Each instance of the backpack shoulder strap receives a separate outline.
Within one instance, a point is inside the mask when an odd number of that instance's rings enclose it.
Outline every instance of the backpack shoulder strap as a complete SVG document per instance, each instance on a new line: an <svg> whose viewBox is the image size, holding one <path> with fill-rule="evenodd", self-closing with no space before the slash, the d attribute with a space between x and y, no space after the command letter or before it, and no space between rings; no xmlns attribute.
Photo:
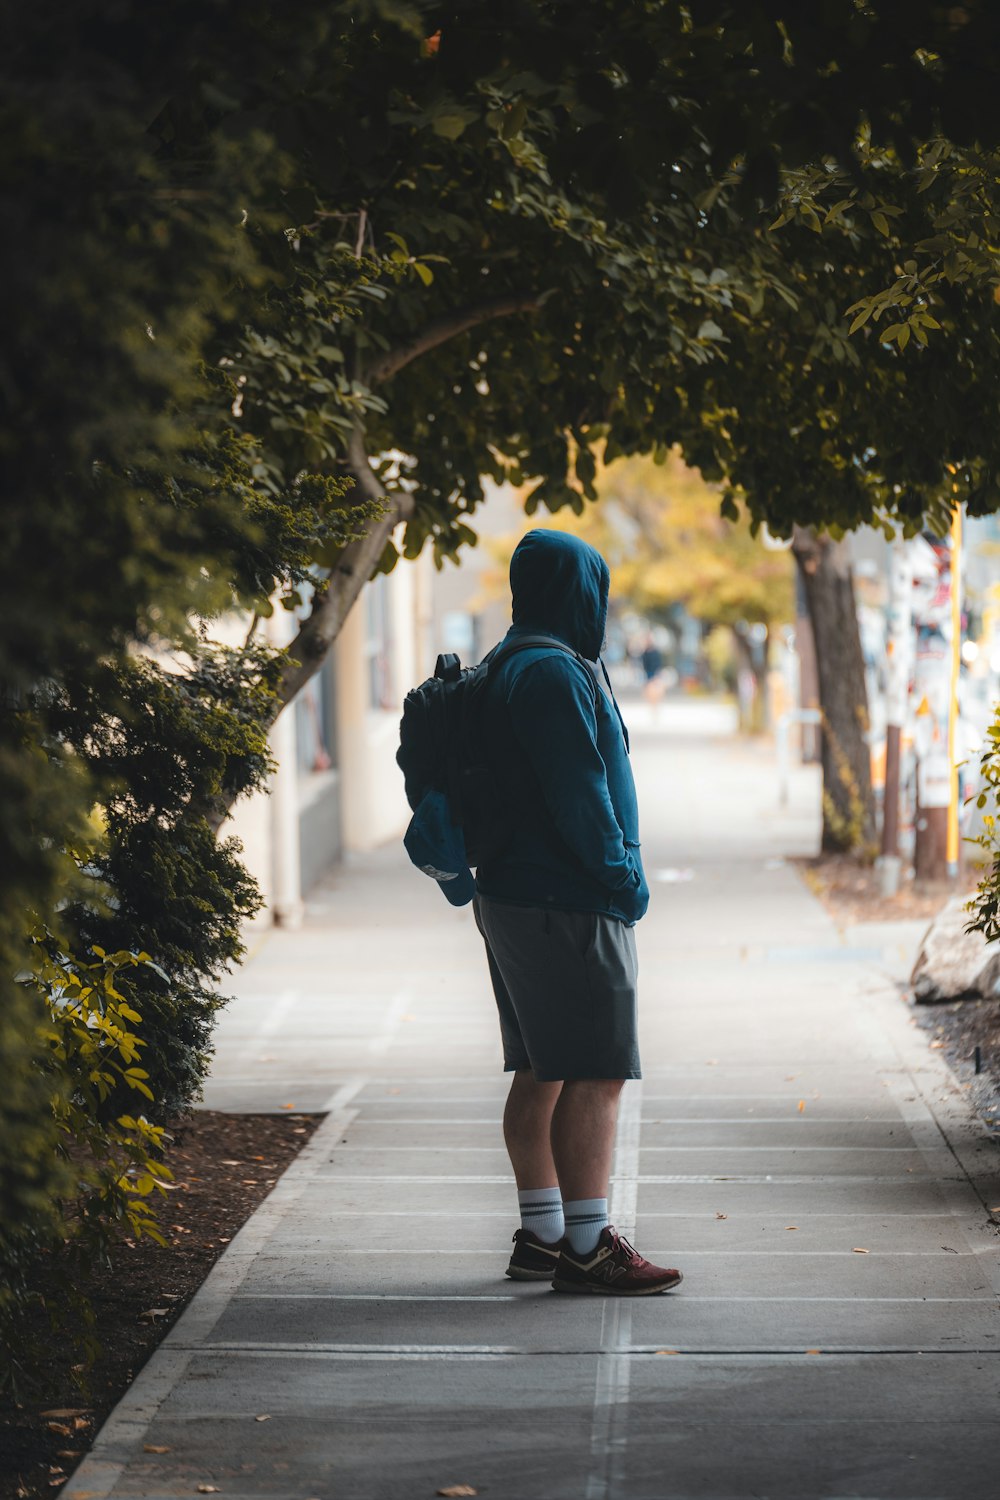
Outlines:
<svg viewBox="0 0 1000 1500"><path fill-rule="evenodd" d="M544 648L554 649L574 658L585 671L595 696L595 706L601 691L594 666L578 651L556 637L542 634L533 634L519 637L503 642L495 648L485 660L489 670L506 658L522 650Z"/></svg>

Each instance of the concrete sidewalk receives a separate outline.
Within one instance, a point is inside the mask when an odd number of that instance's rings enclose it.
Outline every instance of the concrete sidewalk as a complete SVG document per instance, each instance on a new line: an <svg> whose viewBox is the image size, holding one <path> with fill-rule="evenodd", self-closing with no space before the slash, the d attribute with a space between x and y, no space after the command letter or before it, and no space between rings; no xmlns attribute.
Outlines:
<svg viewBox="0 0 1000 1500"><path fill-rule="evenodd" d="M815 849L818 791L813 769L796 772L789 809L781 811L768 747L732 741L728 715L709 704L630 712L653 905L640 930L645 1080L625 1091L613 1184L613 1217L649 1258L685 1270L678 1293L635 1302L574 1299L503 1279L516 1202L498 1124L505 1089L484 962L469 911L456 912L391 849L357 864L324 890L301 934L275 933L247 965L223 1025L207 1105L230 1109L329 1109L327 1122L239 1236L112 1417L65 1493L72 1500L165 1500L206 1491L253 1500L411 1500L460 1484L494 1500L881 1500L959 1500L995 1492L1000 1335L997 1231L983 1205L1000 1206L996 1155L944 1064L912 1026L895 984L917 933L904 928L840 933L782 856Z"/></svg>

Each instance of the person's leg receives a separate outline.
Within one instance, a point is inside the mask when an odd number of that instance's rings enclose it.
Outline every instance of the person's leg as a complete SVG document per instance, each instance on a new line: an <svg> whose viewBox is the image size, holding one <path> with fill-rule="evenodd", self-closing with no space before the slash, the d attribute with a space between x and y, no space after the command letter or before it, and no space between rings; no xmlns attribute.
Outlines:
<svg viewBox="0 0 1000 1500"><path fill-rule="evenodd" d="M563 1086L561 1082L538 1083L529 1070L514 1071L503 1119L504 1139L519 1191L557 1187L559 1182L550 1142L552 1119Z"/></svg>
<svg viewBox="0 0 1000 1500"><path fill-rule="evenodd" d="M593 1251L608 1221L608 1193L620 1093L624 1081L620 1079L578 1079L566 1081L553 1114L551 1143L562 1194L567 1237L574 1251L582 1254Z"/></svg>
<svg viewBox="0 0 1000 1500"><path fill-rule="evenodd" d="M619 1099L624 1079L577 1079L564 1082L552 1115L551 1136L552 1154L564 1200L607 1197L615 1136Z"/></svg>
<svg viewBox="0 0 1000 1500"><path fill-rule="evenodd" d="M623 1080L566 1080L552 1119L552 1150L563 1192L566 1233L552 1280L554 1291L579 1294L646 1295L670 1291L684 1279L680 1271L650 1264L608 1223L607 1202L618 1107Z"/></svg>
<svg viewBox="0 0 1000 1500"><path fill-rule="evenodd" d="M521 1225L515 1237L515 1248L506 1274L516 1279L548 1279L552 1276L565 1228L561 1194L550 1148L551 1116L562 1086L560 1082L538 1083L529 1070L517 1070L513 1077L504 1114L504 1138L516 1178Z"/></svg>

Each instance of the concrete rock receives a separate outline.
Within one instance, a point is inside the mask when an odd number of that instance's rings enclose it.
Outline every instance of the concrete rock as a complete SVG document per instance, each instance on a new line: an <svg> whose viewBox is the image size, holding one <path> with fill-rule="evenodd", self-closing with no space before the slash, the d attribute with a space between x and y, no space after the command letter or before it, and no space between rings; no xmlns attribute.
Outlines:
<svg viewBox="0 0 1000 1500"><path fill-rule="evenodd" d="M966 909L966 897L955 897L943 908L924 935L910 979L915 1000L919 1003L936 1003L965 998L992 998L1000 985L1000 945L989 945L979 932L968 933L963 930L970 917Z"/></svg>

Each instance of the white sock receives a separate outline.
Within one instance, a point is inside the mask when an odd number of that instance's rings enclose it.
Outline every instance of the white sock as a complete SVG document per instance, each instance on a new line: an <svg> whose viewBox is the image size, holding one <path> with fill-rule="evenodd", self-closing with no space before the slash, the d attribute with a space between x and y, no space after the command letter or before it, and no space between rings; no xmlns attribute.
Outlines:
<svg viewBox="0 0 1000 1500"><path fill-rule="evenodd" d="M560 1188L556 1187L522 1191L518 1193L522 1228L531 1231L546 1244L553 1244L563 1237L565 1227Z"/></svg>
<svg viewBox="0 0 1000 1500"><path fill-rule="evenodd" d="M566 1236L573 1251L578 1254L587 1254L595 1249L603 1228L609 1224L607 1197L594 1199L567 1201L564 1205Z"/></svg>

